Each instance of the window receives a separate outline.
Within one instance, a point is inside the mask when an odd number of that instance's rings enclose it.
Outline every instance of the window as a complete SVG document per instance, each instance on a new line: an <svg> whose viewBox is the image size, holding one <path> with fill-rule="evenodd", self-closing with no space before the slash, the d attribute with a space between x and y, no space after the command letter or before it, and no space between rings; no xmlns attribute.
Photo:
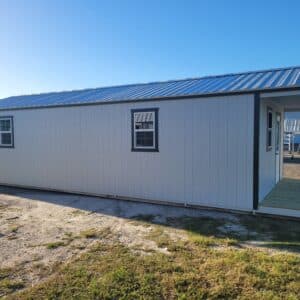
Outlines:
<svg viewBox="0 0 300 300"><path fill-rule="evenodd" d="M13 117L6 117L0 116L0 147L4 148L4 147L8 148L12 148L14 146L13 131Z"/></svg>
<svg viewBox="0 0 300 300"><path fill-rule="evenodd" d="M271 108L268 108L267 113L267 151L271 151L272 150L272 146L273 128L273 112Z"/></svg>
<svg viewBox="0 0 300 300"><path fill-rule="evenodd" d="M133 110L131 111L132 115L132 151L158 151L158 108L150 109Z"/></svg>

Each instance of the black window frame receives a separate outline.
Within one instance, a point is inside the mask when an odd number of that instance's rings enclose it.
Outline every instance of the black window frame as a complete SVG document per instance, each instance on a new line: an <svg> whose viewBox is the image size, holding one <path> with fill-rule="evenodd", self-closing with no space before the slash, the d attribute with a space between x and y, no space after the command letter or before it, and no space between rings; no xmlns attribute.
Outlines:
<svg viewBox="0 0 300 300"><path fill-rule="evenodd" d="M268 152L272 151L273 147L273 138L274 120L273 110L271 107L267 107L267 118L266 135L266 151ZM272 120L271 126L270 128L269 124L270 126L270 120L271 122ZM271 121L270 119L270 114L271 115ZM270 140L269 138L270 136Z"/></svg>
<svg viewBox="0 0 300 300"><path fill-rule="evenodd" d="M159 123L159 108L143 108L139 109L132 109L131 112L131 138L132 142L131 149L132 152L159 152L159 127L158 129ZM135 144L135 125L134 114L138 112L154 112L155 117L154 124L154 147L152 148L148 148L136 147Z"/></svg>
<svg viewBox="0 0 300 300"><path fill-rule="evenodd" d="M3 144L2 146L1 141L1 139L0 142L0 148L14 148L14 123L13 116L0 116L0 120L5 119L9 119L11 123L11 145L7 145ZM1 136L2 131L0 131L0 134ZM3 137L0 136L0 139Z"/></svg>

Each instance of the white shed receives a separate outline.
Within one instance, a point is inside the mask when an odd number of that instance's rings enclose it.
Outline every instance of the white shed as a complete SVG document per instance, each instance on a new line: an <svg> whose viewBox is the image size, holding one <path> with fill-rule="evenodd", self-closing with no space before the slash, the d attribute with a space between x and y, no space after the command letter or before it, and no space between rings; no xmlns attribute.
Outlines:
<svg viewBox="0 0 300 300"><path fill-rule="evenodd" d="M171 81L64 92L12 97L0 100L0 184L126 199L200 207L208 207L250 212L281 213L272 208L266 209L259 205L282 177L282 132L283 112L300 108L300 67ZM296 216L298 212L294 211L286 214Z"/></svg>

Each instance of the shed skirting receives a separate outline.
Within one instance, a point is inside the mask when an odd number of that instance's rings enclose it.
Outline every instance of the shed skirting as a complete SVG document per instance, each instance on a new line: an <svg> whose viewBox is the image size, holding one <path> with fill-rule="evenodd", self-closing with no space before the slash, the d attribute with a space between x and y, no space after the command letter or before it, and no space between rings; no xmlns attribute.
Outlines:
<svg viewBox="0 0 300 300"><path fill-rule="evenodd" d="M121 200L135 202L147 203L161 205L176 207L180 207L206 210L223 211L240 214L251 214L252 212L248 210L239 209L229 209L225 207L221 207L207 206L201 205L189 204L182 202L174 202L162 200L158 200L141 198L130 197L117 195L110 195L90 193L75 191L71 191L61 190L49 188L21 185L2 183L0 183L0 186L4 187L8 187L33 190L44 192L48 191L48 192L68 194L75 195L79 195L92 197L96 197L100 199L106 199Z"/></svg>

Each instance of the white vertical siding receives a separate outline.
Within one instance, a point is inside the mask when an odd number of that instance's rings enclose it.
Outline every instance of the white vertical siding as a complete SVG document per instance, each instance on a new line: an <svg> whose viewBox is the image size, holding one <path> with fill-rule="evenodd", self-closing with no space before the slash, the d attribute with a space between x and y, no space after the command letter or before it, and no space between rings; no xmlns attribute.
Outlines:
<svg viewBox="0 0 300 300"><path fill-rule="evenodd" d="M241 95L239 96L213 97L187 100L165 101L56 108L0 112L0 115L13 115L15 127L15 149L0 149L0 182L3 183L105 195L115 195L225 208L245 210L252 210L253 150L253 95ZM131 152L131 109L154 107L159 108L159 152Z"/></svg>

